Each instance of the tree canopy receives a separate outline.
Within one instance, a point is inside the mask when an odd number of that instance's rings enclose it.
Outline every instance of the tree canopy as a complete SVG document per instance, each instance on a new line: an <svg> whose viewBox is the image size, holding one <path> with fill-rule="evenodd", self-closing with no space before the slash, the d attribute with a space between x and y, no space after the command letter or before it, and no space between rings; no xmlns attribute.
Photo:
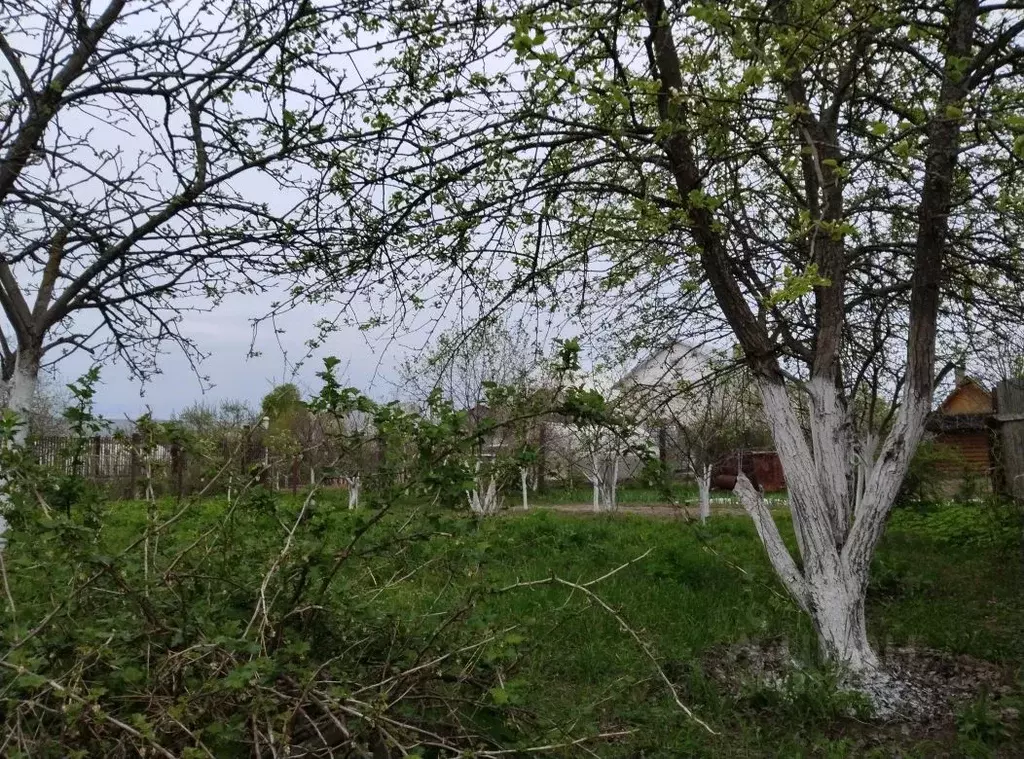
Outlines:
<svg viewBox="0 0 1024 759"><path fill-rule="evenodd" d="M863 617L867 568L931 406L939 359L961 355L978 333L1001 335L1018 331L1023 311L1021 260L1024 70L1022 9L1005 3L801 0L676 3L661 0L557 2L454 3L402 13L390 32L417 37L391 63L407 77L376 104L379 119L397 124L418 113L418 130L394 129L375 150L380 202L372 236L358 236L376 279L414 304L470 288L495 307L519 298L588 315L634 342L696 333L713 340L733 335L756 381L786 476L802 561L792 559L768 510L751 487L739 490L781 578L818 627L824 652L861 670L874 670L878 661L867 641ZM863 446L879 416L871 405L851 402L865 394L891 406L881 446ZM332 279L329 266L321 288L345 287ZM444 102L424 108L434 93Z"/></svg>

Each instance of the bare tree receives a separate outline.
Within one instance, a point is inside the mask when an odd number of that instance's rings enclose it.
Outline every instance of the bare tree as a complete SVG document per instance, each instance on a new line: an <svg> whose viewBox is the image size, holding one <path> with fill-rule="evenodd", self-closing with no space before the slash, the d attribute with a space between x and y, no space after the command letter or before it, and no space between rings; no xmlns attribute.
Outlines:
<svg viewBox="0 0 1024 759"><path fill-rule="evenodd" d="M401 364L399 380L402 394L416 402L423 402L436 388L459 409L469 410L487 402L488 386L523 387L536 382L542 361L542 351L522 325L507 316L481 319L465 327L453 326L437 335L432 343L416 351Z"/></svg>
<svg viewBox="0 0 1024 759"><path fill-rule="evenodd" d="M0 369L10 388L8 407L21 414L30 406L40 367L81 349L98 359L120 358L141 378L156 370L155 358L162 342L178 344L193 361L200 356L197 344L179 327L189 309L203 309L230 291L253 291L266 283L266 276L291 266L297 256L315 256L329 225L321 203L327 180L346 166L342 150L365 125L358 118L357 100L372 84L356 75L347 55L359 45L344 36L338 22L355 11L341 4L288 0L225 1L113 0L104 3L8 1L0 9Z"/></svg>

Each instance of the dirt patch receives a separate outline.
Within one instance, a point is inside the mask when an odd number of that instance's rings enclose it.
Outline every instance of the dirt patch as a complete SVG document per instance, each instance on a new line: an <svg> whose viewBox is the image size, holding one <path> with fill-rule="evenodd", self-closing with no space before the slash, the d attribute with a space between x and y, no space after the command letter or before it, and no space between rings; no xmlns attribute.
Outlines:
<svg viewBox="0 0 1024 759"><path fill-rule="evenodd" d="M1000 699L1021 695L1016 689L1013 673L997 664L972 657L923 648L902 647L888 650L883 657L887 674L897 687L902 686L909 697L924 701L919 707L894 711L884 716L888 721L927 723L952 718L962 706L986 694L992 701L993 708L998 709ZM816 672L803 666L792 656L783 642L763 646L750 644L718 648L705 656L702 663L705 673L736 697L753 687L786 689L794 673L803 672L816 677ZM1006 707L1009 719L1017 718L1012 707Z"/></svg>
<svg viewBox="0 0 1024 759"><path fill-rule="evenodd" d="M903 708L881 716L856 707L856 701L844 700L843 684L832 674L800 665L783 644L721 646L704 655L701 662L704 673L745 708L764 709L783 718L786 708L802 714L814 709L830 726L827 730L836 737L850 742L856 755L882 749L882 755L902 756L896 747L925 742L935 747L930 756L961 756L957 737L961 731L988 731L989 736L999 734L991 757L1024 757L1020 742L1024 728L1018 707L1022 694L1010 669L973 657L914 647L893 648L884 654L887 676L883 686L906 699Z"/></svg>
<svg viewBox="0 0 1024 759"><path fill-rule="evenodd" d="M983 693L989 694L995 703L1001 698L1014 695L1015 691L1012 673L993 663L965 655L958 655L930 649L905 647L894 649L886 653L885 662L896 675L939 697L942 703L939 715L950 715L962 704L976 699Z"/></svg>

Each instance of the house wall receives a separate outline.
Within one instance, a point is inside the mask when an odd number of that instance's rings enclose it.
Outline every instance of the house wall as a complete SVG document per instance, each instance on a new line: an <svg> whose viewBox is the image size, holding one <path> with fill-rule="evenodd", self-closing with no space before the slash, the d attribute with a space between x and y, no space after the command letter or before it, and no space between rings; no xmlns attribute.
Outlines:
<svg viewBox="0 0 1024 759"><path fill-rule="evenodd" d="M948 429L936 432L933 439L937 453L945 454L935 464L935 476L949 488L959 487L968 479L976 479L981 483L990 484L993 472L992 441L990 432L986 429ZM939 406L938 414L947 418L963 417L967 415L988 415L994 412L993 396L975 381L968 378L960 381L955 389Z"/></svg>
<svg viewBox="0 0 1024 759"><path fill-rule="evenodd" d="M700 383L709 373L707 353L684 343L676 343L671 346L661 350L633 369L618 385L619 391L633 396L640 405L653 408L663 405L678 419L685 419L699 414L706 403L703 399L698 401L699 395L680 393L680 389L689 383Z"/></svg>
<svg viewBox="0 0 1024 759"><path fill-rule="evenodd" d="M966 474L989 477L992 469L990 434L986 431L937 434L935 438L935 448L949 453L951 461L937 463L938 475L946 477L960 477Z"/></svg>

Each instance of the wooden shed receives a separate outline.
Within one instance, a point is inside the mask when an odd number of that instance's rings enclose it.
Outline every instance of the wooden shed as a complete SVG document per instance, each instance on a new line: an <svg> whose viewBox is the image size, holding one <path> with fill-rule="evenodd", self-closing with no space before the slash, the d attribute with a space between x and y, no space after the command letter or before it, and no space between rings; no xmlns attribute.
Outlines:
<svg viewBox="0 0 1024 759"><path fill-rule="evenodd" d="M925 429L930 433L938 451L949 454L936 464L941 474L949 480L971 475L989 479L993 471L991 418L994 411L993 395L980 382L966 375L960 374L953 390L929 417Z"/></svg>
<svg viewBox="0 0 1024 759"><path fill-rule="evenodd" d="M712 473L713 485L716 489L730 490L735 486L739 463L742 462L742 469L755 487L765 492L777 492L785 489L785 479L780 459L775 451L749 451L728 456L715 466Z"/></svg>

